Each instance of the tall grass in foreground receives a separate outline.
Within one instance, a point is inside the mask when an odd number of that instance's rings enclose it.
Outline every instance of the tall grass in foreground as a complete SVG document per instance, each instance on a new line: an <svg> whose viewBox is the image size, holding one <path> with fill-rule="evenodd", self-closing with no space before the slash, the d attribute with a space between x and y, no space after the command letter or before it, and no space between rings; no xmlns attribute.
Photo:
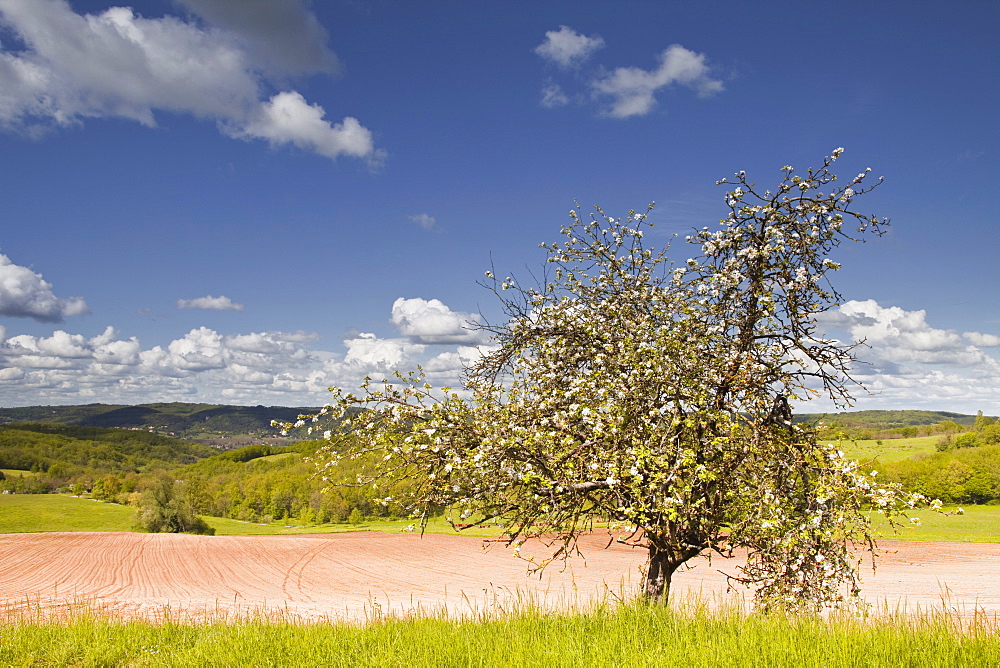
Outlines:
<svg viewBox="0 0 1000 668"><path fill-rule="evenodd" d="M510 616L460 620L438 617L375 620L366 625L302 623L262 618L197 622L166 619L161 623L122 620L99 614L78 613L60 622L45 622L26 616L0 624L0 666L76 665L127 666L195 665L202 666L267 665L394 666L527 666L685 665L820 666L1000 666L1000 632L995 621L964 620L940 612L917 616L891 615L866 619L844 616L830 618L769 616L744 613L734 609L711 612L704 606L685 606L678 610L640 604L601 606L587 613L547 614L532 608Z"/></svg>

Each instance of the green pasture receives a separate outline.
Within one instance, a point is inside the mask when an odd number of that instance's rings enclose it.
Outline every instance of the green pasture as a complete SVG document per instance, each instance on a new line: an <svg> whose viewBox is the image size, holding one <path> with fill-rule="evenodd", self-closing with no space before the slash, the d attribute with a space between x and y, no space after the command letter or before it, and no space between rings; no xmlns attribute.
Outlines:
<svg viewBox="0 0 1000 668"><path fill-rule="evenodd" d="M505 614L484 614L472 619L450 619L443 615L396 619L373 618L369 624L297 623L293 620L255 618L198 622L172 619L159 623L128 621L91 611L57 620L32 619L32 612L0 614L0 665L173 666L519 666L571 667L628 665L647 666L734 665L777 666L1000 666L1000 639L996 620L961 621L943 612L912 616L892 615L866 618L841 615L825 619L815 616L772 616L729 610L710 612L704 606L684 605L673 608L636 603L625 605L603 605L586 612L548 613L531 607Z"/></svg>
<svg viewBox="0 0 1000 668"><path fill-rule="evenodd" d="M131 526L132 509L124 506L68 496L52 494L0 494L0 533L50 532L55 531L87 532L116 531L129 531Z"/></svg>
<svg viewBox="0 0 1000 668"><path fill-rule="evenodd" d="M821 442L833 443L850 458L862 463L875 462L891 462L936 452L936 445L940 439L940 435L909 438L874 440L844 441L826 440Z"/></svg>
<svg viewBox="0 0 1000 668"><path fill-rule="evenodd" d="M112 503L105 503L72 496L52 494L0 494L0 533L76 531L131 531L134 508ZM373 520L355 524L296 525L292 522L277 522L266 524L244 522L230 519L206 516L205 521L216 530L216 535L284 535L372 531L391 533L399 533L407 531L412 522L403 520ZM451 527L443 518L432 518L427 530L433 533L454 533ZM480 536L497 536L497 529L474 527L461 532L465 535Z"/></svg>
<svg viewBox="0 0 1000 668"><path fill-rule="evenodd" d="M0 468L0 472L7 478L14 478L22 476L26 478L37 477L41 475L40 473L16 469L10 469Z"/></svg>
<svg viewBox="0 0 1000 668"><path fill-rule="evenodd" d="M72 531L131 531L133 507L56 494L0 495L0 533ZM1000 505L963 507L963 514L946 515L925 510L917 510L910 513L920 524L905 524L896 535L891 533L881 515L873 514L876 527L883 531L883 539L942 541L947 542L1000 542ZM330 524L315 526L305 526L282 522L261 524L214 517L205 517L207 523L216 530L216 535L285 535L371 531L390 533L406 532L413 523L406 520L372 520L356 524ZM467 528L460 534L477 537L494 537L500 534L494 526L487 525ZM452 527L441 517L431 519L426 530L431 533L454 533ZM954 513L954 507L944 511Z"/></svg>
<svg viewBox="0 0 1000 668"><path fill-rule="evenodd" d="M985 542L996 543L1000 542L1000 505L962 506L962 514L957 514L958 507L944 507L940 513L920 509L908 512L911 518L918 520L919 524L907 524L899 528L898 533L890 532L886 520L880 515L873 513L874 526L881 531L883 539L949 542Z"/></svg>

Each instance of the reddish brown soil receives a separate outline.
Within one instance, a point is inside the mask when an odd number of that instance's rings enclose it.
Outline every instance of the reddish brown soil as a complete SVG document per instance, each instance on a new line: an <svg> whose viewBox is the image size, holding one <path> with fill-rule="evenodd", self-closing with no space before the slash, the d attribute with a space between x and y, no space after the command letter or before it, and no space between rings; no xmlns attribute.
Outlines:
<svg viewBox="0 0 1000 668"><path fill-rule="evenodd" d="M26 607L43 613L82 603L130 616L158 617L166 610L187 615L242 615L260 613L310 619L363 619L385 614L446 610L453 614L509 610L519 602L532 601L551 607L578 606L605 597L633 593L644 553L617 544L605 549L607 538L589 537L581 544L587 560L572 559L564 570L554 563L541 578L525 574L526 565L499 544L484 552L482 540L459 536L364 533L272 537L113 533L0 534L0 611L17 614ZM940 607L942 602L967 614L979 608L993 618L1000 613L1000 544L901 542L887 542L876 574L865 573L865 597L875 604L910 610ZM685 600L697 595L715 602L726 598L726 579L718 570L733 572L739 560L702 560L674 577L673 600ZM544 555L544 547L527 545L521 553Z"/></svg>

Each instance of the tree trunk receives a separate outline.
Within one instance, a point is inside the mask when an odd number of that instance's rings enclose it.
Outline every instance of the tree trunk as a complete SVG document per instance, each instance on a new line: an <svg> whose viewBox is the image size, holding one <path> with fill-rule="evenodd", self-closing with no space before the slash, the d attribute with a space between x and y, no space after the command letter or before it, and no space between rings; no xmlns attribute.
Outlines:
<svg viewBox="0 0 1000 668"><path fill-rule="evenodd" d="M648 599L665 604L668 603L671 578L678 567L686 561L687 557L675 555L668 551L658 549L651 545L649 549L649 560L645 584L645 594Z"/></svg>

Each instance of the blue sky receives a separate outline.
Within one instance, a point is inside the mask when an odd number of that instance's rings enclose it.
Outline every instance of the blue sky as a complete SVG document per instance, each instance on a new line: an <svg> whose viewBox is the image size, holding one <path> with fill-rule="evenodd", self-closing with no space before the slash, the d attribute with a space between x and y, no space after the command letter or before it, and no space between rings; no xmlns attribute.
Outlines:
<svg viewBox="0 0 1000 668"><path fill-rule="evenodd" d="M743 169L760 184L780 181L780 166L815 166L837 146L847 147L837 169L848 178L868 166L887 180L862 206L894 222L886 237L838 253L844 267L835 278L847 302L825 325L833 336L868 338L858 375L877 395L857 391L857 408L917 408L1000 414L1000 336L997 208L1000 4L993 2L712 2L289 2L205 0L135 1L127 9L98 0L0 0L0 405L193 401L278 405L319 405L329 385L354 386L364 375L424 363L437 381L452 383L483 340L461 326L473 314L498 315L492 296L476 284L486 269L523 275L542 260L537 244L556 240L574 200L617 214L655 201L656 240L716 222L726 213L717 180Z"/></svg>

